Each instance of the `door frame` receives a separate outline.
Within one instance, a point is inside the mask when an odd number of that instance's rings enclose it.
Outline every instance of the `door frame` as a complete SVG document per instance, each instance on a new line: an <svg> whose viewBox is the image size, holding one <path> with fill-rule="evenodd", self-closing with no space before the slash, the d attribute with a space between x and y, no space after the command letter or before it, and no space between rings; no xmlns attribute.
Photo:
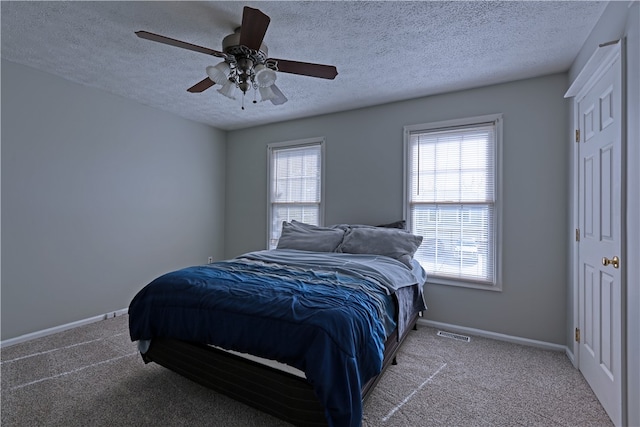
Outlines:
<svg viewBox="0 0 640 427"><path fill-rule="evenodd" d="M628 259L626 251L627 245L626 238L626 217L627 177L626 168L627 164L626 151L627 108L626 103L626 60L623 47L625 39L620 39L600 44L570 86L563 97L572 98L573 124L571 134L573 161L571 175L571 201L572 205L571 214L572 234L579 228L579 180L580 144L575 142L576 138L574 131L580 128L580 121L578 103L592 87L613 64L619 57L621 62L621 146L621 204L620 208L621 216L621 259L624 264ZM626 268L620 274L621 300L621 332L621 383L622 425L626 425L628 412L627 379L627 279ZM570 259L572 272L571 290L573 298L573 315L570 335L574 337L574 332L580 325L579 244L577 238L572 238ZM580 353L580 346L578 340L572 339L567 348L571 350L570 358L575 368L579 369Z"/></svg>

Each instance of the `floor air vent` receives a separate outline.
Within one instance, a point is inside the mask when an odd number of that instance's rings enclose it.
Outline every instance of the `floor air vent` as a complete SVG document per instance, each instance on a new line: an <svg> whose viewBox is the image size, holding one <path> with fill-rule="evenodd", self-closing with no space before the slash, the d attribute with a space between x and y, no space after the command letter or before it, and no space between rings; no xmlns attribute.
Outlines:
<svg viewBox="0 0 640 427"><path fill-rule="evenodd" d="M457 340L459 341L470 342L470 337L454 333L442 331L438 331L437 334L439 336Z"/></svg>

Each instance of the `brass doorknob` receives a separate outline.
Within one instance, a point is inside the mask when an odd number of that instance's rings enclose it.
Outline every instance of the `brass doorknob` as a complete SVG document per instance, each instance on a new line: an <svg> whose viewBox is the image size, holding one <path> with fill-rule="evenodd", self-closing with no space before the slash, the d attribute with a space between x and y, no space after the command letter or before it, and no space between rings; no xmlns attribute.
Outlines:
<svg viewBox="0 0 640 427"><path fill-rule="evenodd" d="M619 261L620 261L618 256L615 256L611 259L609 259L605 257L602 258L602 262L603 266L605 266L612 265L615 269L619 268Z"/></svg>

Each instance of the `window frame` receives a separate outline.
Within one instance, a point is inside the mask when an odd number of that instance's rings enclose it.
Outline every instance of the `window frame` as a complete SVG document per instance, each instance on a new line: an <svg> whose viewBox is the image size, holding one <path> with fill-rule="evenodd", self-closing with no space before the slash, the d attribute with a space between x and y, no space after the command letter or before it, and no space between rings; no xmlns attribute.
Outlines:
<svg viewBox="0 0 640 427"><path fill-rule="evenodd" d="M495 249L494 272L494 283L490 283L461 278L456 279L439 277L434 277L427 272L427 283L496 291L502 291L502 175L503 113L493 114L404 126L403 137L403 212L409 231L412 224L410 202L411 204L411 172L410 168L411 162L410 138L412 133L422 131L427 132L442 129L462 128L485 124L491 122L495 122L494 169L494 215L492 224Z"/></svg>
<svg viewBox="0 0 640 427"><path fill-rule="evenodd" d="M272 231L273 210L272 191L272 184L274 177L272 167L272 156L274 151L285 149L305 148L312 146L319 146L320 150L320 166L319 170L320 176L320 201L318 204L318 218L319 226L324 225L325 177L325 137L308 138L267 144L267 216L266 239L266 248L269 250Z"/></svg>

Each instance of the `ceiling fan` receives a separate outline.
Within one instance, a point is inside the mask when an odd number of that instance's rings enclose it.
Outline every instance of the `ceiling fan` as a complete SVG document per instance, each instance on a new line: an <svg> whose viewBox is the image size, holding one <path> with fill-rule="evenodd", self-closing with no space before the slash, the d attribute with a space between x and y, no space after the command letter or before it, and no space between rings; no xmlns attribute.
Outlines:
<svg viewBox="0 0 640 427"><path fill-rule="evenodd" d="M192 93L200 93L217 84L223 85L218 92L230 98L235 99L236 88L242 92L243 98L247 91L252 88L260 93L262 101L270 100L276 106L284 103L288 100L275 84L277 76L276 72L281 72L328 79L334 79L338 73L335 66L326 65L272 58L268 58L268 47L262 42L271 19L260 10L244 6L241 27L236 28L234 33L224 37L222 44L222 52L145 31L139 31L135 33L138 37L222 58L223 62L206 68L207 77L186 90Z"/></svg>

